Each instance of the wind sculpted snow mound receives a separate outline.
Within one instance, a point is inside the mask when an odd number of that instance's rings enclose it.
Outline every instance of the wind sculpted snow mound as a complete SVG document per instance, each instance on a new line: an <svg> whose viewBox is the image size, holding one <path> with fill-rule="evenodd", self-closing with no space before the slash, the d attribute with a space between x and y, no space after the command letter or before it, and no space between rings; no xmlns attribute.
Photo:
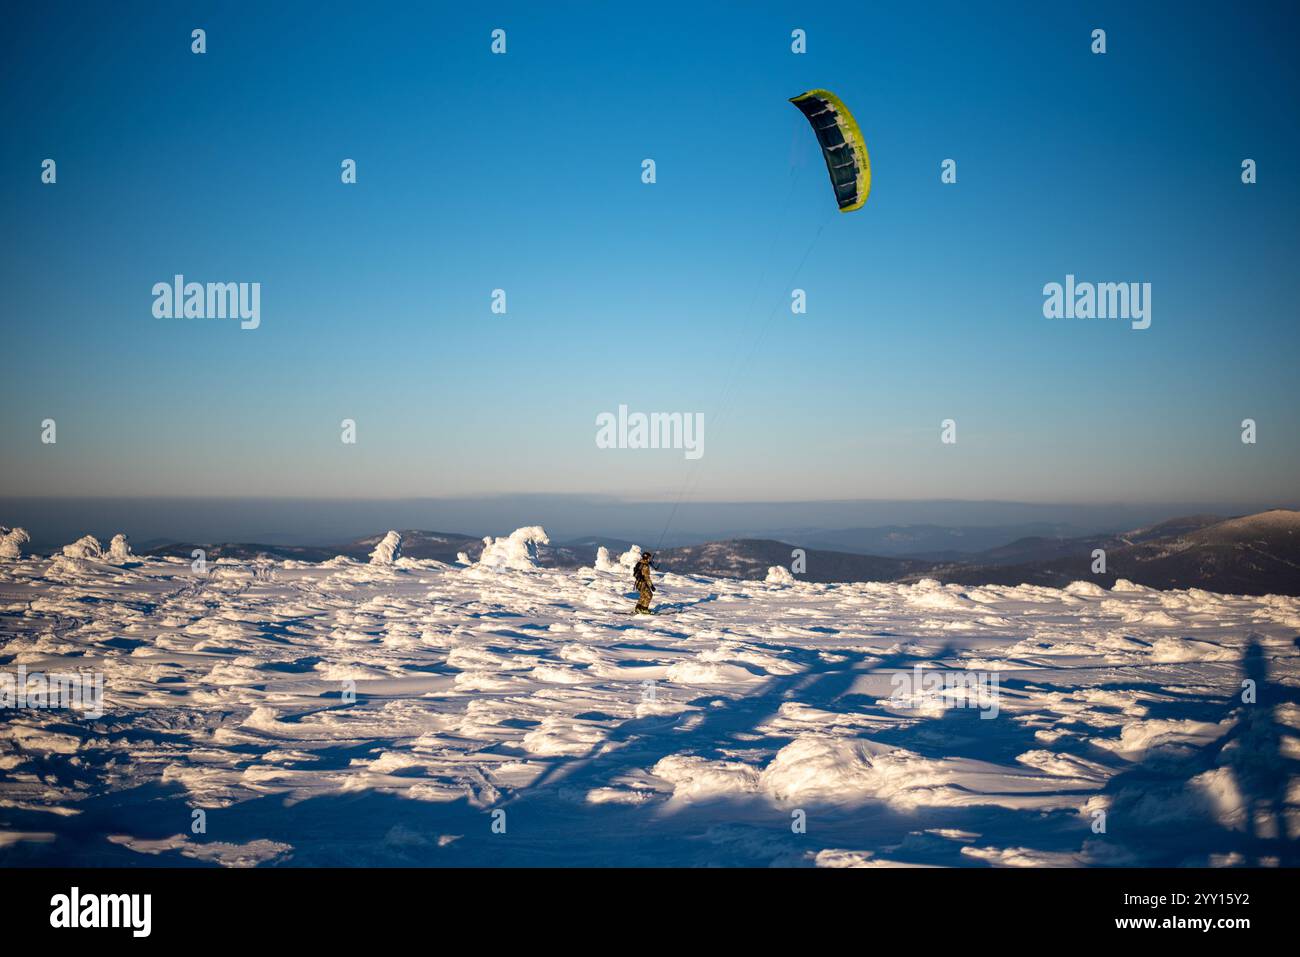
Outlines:
<svg viewBox="0 0 1300 957"><path fill-rule="evenodd" d="M507 537L494 538L489 536L484 537L484 548L478 563L482 567L505 568L524 570L537 568L537 546L549 544L549 539L541 526L530 526L517 529Z"/></svg>
<svg viewBox="0 0 1300 957"><path fill-rule="evenodd" d="M0 560L15 560L21 558L21 547L30 542L30 536L24 528L16 528L10 529L0 525Z"/></svg>
<svg viewBox="0 0 1300 957"><path fill-rule="evenodd" d="M616 560L612 560L607 547L603 546L598 547L595 563L595 568L599 571L622 574L631 572L632 568L638 563L642 553L640 546L633 545Z"/></svg>
<svg viewBox="0 0 1300 957"><path fill-rule="evenodd" d="M390 530L376 546L370 556L370 563L377 565L392 565L401 557L402 549L402 542L401 535L396 531Z"/></svg>
<svg viewBox="0 0 1300 957"><path fill-rule="evenodd" d="M106 557L108 561L119 564L128 561L132 558L131 550L127 536L123 533L119 533L113 537L110 543L109 553Z"/></svg>
<svg viewBox="0 0 1300 957"><path fill-rule="evenodd" d="M0 864L283 864L981 866L1286 863L1300 833L1300 785L1290 776L1300 749L1300 659L1295 646L1300 600L1075 583L1071 587L745 581L661 574L655 616L634 616L625 561L604 556L594 567L563 571L534 564L545 530L531 526L489 541L473 566L400 558L389 535L396 572L341 558L325 562L220 559L198 574L188 559L138 557L78 542L74 556L0 563L0 675L89 673L102 676L103 717L69 709L11 708L0 726ZM194 808L208 812L209 835L189 832ZM492 834L492 810L508 817L507 835ZM975 695L961 682L994 680ZM1113 826L1093 832L1101 813Z"/></svg>
<svg viewBox="0 0 1300 957"><path fill-rule="evenodd" d="M772 566L768 568L765 581L770 584L793 584L796 580L788 568L784 566Z"/></svg>
<svg viewBox="0 0 1300 957"><path fill-rule="evenodd" d="M62 552L63 557L77 559L99 559L104 555L100 542L91 535L86 535L75 542L63 547Z"/></svg>

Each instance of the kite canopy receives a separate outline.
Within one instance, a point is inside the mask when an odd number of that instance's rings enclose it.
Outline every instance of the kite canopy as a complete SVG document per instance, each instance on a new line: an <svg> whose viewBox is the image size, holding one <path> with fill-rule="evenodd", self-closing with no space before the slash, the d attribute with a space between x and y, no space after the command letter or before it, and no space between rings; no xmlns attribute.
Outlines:
<svg viewBox="0 0 1300 957"><path fill-rule="evenodd" d="M871 186L870 163L864 139L854 118L842 101L828 90L815 89L792 98L791 102L803 112L812 126L822 149L840 212L849 212L861 208L866 202Z"/></svg>

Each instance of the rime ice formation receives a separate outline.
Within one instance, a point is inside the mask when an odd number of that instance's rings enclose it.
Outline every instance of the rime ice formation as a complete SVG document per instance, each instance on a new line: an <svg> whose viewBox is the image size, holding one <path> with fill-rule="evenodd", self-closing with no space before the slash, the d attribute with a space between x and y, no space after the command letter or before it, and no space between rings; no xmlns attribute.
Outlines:
<svg viewBox="0 0 1300 957"><path fill-rule="evenodd" d="M765 582L773 584L793 584L795 579L791 572L785 566L770 566L765 577Z"/></svg>
<svg viewBox="0 0 1300 957"><path fill-rule="evenodd" d="M15 560L21 558L21 547L30 542L30 536L24 528L16 528L10 529L0 525L0 560Z"/></svg>
<svg viewBox="0 0 1300 957"><path fill-rule="evenodd" d="M378 544L372 552L370 558L370 563L378 565L393 565L401 556L401 537L398 532L390 530Z"/></svg>
<svg viewBox="0 0 1300 957"><path fill-rule="evenodd" d="M86 535L77 541L63 547L62 552L63 557L78 559L100 559L103 555L102 547L99 541L90 535Z"/></svg>
<svg viewBox="0 0 1300 957"><path fill-rule="evenodd" d="M127 536L123 533L119 533L112 538L107 559L114 563L120 563L131 560L132 556L130 547Z"/></svg>
<svg viewBox="0 0 1300 957"><path fill-rule="evenodd" d="M549 539L541 526L530 526L517 529L508 536L496 538L490 536L484 537L484 548L478 562L480 566L521 570L533 568L537 564L537 545L549 544Z"/></svg>

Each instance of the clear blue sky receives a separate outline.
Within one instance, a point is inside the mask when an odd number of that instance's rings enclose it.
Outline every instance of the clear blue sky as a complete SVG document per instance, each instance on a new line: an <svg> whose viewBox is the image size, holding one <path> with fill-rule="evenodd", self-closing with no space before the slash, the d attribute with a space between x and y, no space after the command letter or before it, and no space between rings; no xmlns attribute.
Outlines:
<svg viewBox="0 0 1300 957"><path fill-rule="evenodd" d="M192 4L45 4L8 11L0 48L3 77L0 446L2 495L442 496L502 493L595 493L694 499L944 498L1068 502L1294 501L1300 472L1298 200L1294 161L1300 150L1295 14L1191 4L752 4L302 4ZM810 129L786 99L814 86L835 90L855 112L871 152L875 187L863 211L839 215ZM193 280L262 282L262 328L153 318L151 287L178 272ZM1153 327L1042 318L1042 287L1069 272L1087 280L1152 282ZM635 410L704 412L705 456L595 448L595 416L623 403ZM789 314L790 285L808 290L808 315ZM1258 445L1239 442L1242 418L1258 420ZM40 444L40 420L58 421L58 445ZM1089 53L1092 28L1108 30L1108 54ZM358 421L358 445L338 441L343 417ZM939 444L943 418L958 421L958 445ZM508 54L489 53L492 28L507 29ZM358 161L358 185L339 183L342 159ZM39 183L44 158L58 160L58 185ZM1259 184L1240 184L1244 157L1258 161ZM958 160L958 184L939 183L943 159ZM508 291L508 315L488 311L495 287ZM208 53L190 53L192 28L207 29ZM808 54L789 52L793 28L808 31ZM657 161L658 183L640 183L645 157Z"/></svg>

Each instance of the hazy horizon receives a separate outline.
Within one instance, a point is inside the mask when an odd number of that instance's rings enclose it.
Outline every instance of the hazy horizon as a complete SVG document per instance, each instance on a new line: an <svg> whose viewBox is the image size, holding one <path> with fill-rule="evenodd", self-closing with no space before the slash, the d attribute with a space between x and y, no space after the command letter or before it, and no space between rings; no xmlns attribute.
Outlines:
<svg viewBox="0 0 1300 957"><path fill-rule="evenodd" d="M0 497L0 525L26 527L36 548L53 548L89 533L101 537L124 531L134 541L260 542L266 544L329 545L395 529L415 529L472 535L504 535L518 527L541 524L556 541L599 536L670 545L733 537L771 537L899 525L979 528L1042 524L1058 525L1078 534L1126 530L1190 514L1241 515L1276 507L1295 508L1297 502L1069 503L945 500L868 500L704 502L639 501L592 495L517 495L507 496L383 499L299 499L268 497Z"/></svg>

